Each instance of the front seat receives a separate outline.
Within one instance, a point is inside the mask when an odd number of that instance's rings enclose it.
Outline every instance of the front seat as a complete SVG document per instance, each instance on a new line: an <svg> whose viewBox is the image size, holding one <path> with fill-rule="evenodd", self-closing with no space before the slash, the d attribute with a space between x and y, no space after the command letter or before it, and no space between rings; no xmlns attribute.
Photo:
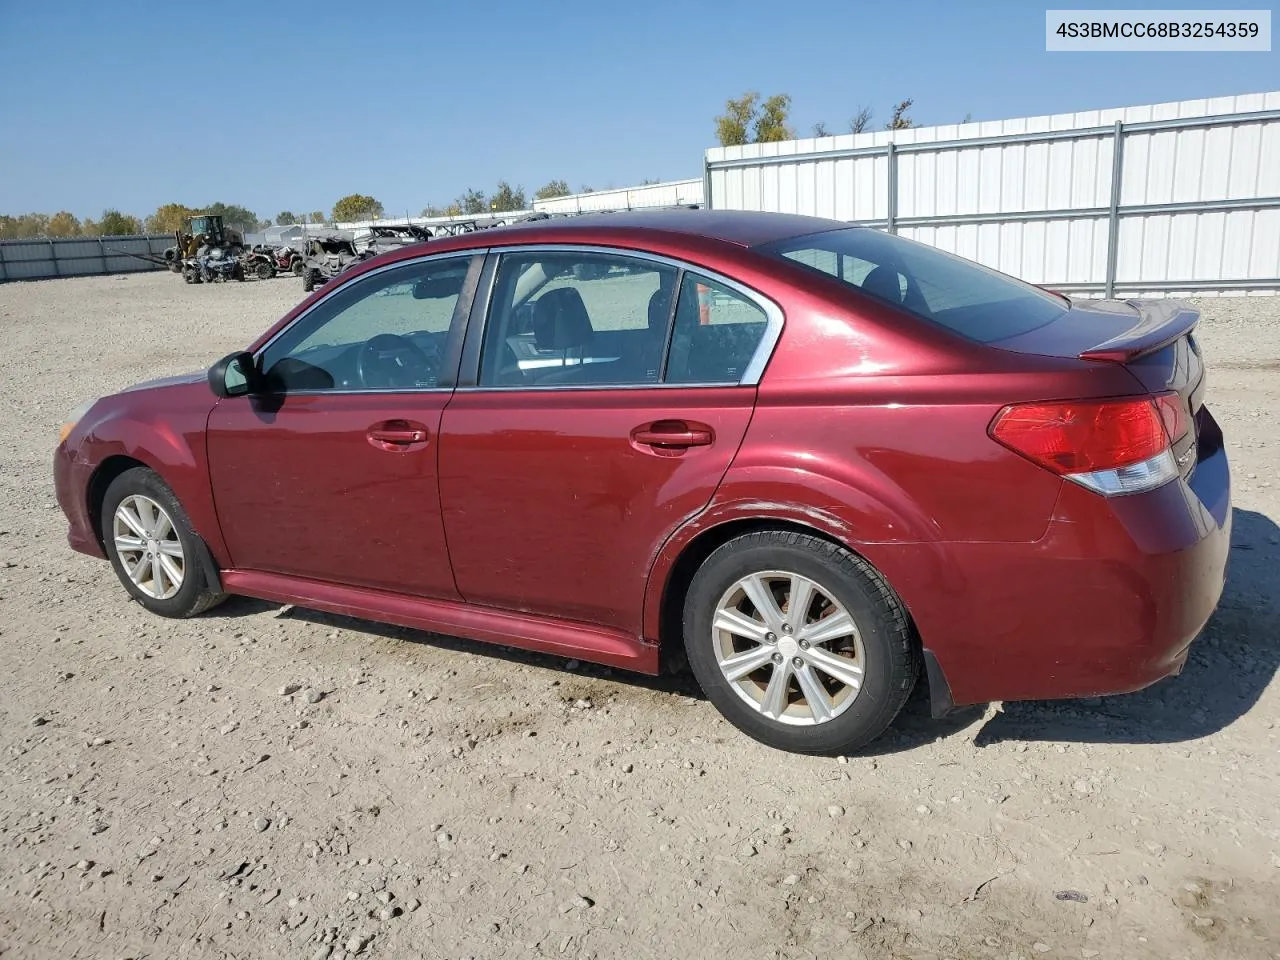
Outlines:
<svg viewBox="0 0 1280 960"><path fill-rule="evenodd" d="M593 338L594 331L582 297L576 289L566 287L545 292L535 303L533 329L535 346L540 351L559 351L564 359L569 361L571 351L576 353L576 357L580 362ZM583 363L554 370L538 378L538 383L555 383L574 382L585 378Z"/></svg>

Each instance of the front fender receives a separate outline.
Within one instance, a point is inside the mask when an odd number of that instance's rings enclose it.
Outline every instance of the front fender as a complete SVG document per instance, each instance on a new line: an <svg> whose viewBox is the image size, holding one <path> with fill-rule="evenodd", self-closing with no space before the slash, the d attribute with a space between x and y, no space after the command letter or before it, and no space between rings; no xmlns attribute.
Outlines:
<svg viewBox="0 0 1280 960"><path fill-rule="evenodd" d="M181 503L196 533L204 540L220 567L229 565L211 491L204 432L213 403L207 387L202 384L188 383L151 390L120 394L100 402L76 429L81 436L75 459L94 474L113 457L125 457L140 462L158 474L168 484Z"/></svg>

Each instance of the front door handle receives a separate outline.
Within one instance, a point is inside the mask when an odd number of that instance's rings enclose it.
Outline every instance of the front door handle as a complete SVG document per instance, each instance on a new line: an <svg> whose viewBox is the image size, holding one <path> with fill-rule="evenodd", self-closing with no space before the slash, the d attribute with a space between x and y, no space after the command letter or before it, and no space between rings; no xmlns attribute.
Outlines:
<svg viewBox="0 0 1280 960"><path fill-rule="evenodd" d="M389 420L372 425L367 432L367 439L375 448L394 452L409 450L424 445L428 440L428 430L423 424L402 420Z"/></svg>
<svg viewBox="0 0 1280 960"><path fill-rule="evenodd" d="M663 420L637 427L630 435L634 443L654 448L671 450L710 445L714 442L714 431L708 425L680 420Z"/></svg>

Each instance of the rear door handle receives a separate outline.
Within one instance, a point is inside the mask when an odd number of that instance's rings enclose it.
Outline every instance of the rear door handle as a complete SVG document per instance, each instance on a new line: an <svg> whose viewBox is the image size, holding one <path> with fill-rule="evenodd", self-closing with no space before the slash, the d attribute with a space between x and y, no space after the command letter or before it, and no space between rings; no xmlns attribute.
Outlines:
<svg viewBox="0 0 1280 960"><path fill-rule="evenodd" d="M428 439L428 432L425 425L401 420L393 420L374 424L367 430L367 440L376 448L391 451L403 451L425 444Z"/></svg>
<svg viewBox="0 0 1280 960"><path fill-rule="evenodd" d="M636 444L663 449L681 449L690 447L711 445L714 440L714 433L709 426L680 420L663 420L635 428L630 435Z"/></svg>

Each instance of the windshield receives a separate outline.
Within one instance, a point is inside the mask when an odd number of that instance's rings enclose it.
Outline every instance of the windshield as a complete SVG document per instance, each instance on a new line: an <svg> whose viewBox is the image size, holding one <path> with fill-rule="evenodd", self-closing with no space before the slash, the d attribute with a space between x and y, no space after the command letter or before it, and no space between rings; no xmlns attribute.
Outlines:
<svg viewBox="0 0 1280 960"><path fill-rule="evenodd" d="M1067 312L1064 300L1037 287L923 244L872 229L857 227L791 238L756 248L768 254L780 256L840 280L870 296L889 303L926 320L939 324L969 339L985 343L1006 339L1051 323Z"/></svg>

